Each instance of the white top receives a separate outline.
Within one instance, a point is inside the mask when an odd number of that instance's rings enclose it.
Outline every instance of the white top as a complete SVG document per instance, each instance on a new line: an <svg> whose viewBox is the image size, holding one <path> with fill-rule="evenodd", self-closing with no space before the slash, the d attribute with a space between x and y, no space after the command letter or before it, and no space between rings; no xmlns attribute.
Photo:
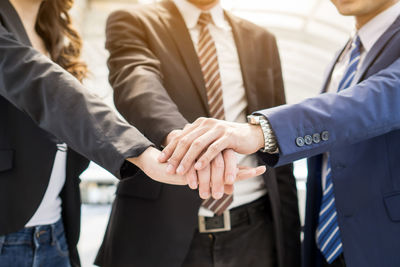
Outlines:
<svg viewBox="0 0 400 267"><path fill-rule="evenodd" d="M61 205L62 201L59 195L65 183L66 175L67 149L67 144L57 144L57 151L54 162L50 178L49 183L44 196L40 205L38 209L30 220L24 227L31 227L41 225L45 225L52 224L58 221L61 217ZM33 180L36 177L32 177Z"/></svg>
<svg viewBox="0 0 400 267"><path fill-rule="evenodd" d="M238 54L231 27L225 18L223 10L219 3L209 11L213 19L214 24L208 26L216 46L222 85L225 115L226 121L239 122L246 122L246 110L248 105L245 92L240 64ZM234 200L229 209L251 202L266 194L266 190L263 178L261 176L235 183L234 196ZM197 26L198 19L202 11L198 8L185 0L173 0L182 15L190 34L195 48L197 48L200 28ZM237 154L239 165L256 167L258 165L256 155L245 156ZM213 212L201 207L199 214L203 216L213 216Z"/></svg>
<svg viewBox="0 0 400 267"><path fill-rule="evenodd" d="M394 22L400 14L400 1L394 5L376 16L366 24L357 31L355 30L353 31L353 35L358 34L362 43L362 47L360 57L360 61L358 65L357 70L361 67L368 53L372 48L377 41L388 29ZM327 92L336 93L338 89L340 81L344 75L348 65L350 57L351 45L350 43L345 49L336 64L332 74L330 83L328 87ZM326 177L327 152L326 154L325 152L323 162L323 173L322 177ZM322 184L325 189L325 179L323 179ZM353 86L356 82L356 80L353 80Z"/></svg>

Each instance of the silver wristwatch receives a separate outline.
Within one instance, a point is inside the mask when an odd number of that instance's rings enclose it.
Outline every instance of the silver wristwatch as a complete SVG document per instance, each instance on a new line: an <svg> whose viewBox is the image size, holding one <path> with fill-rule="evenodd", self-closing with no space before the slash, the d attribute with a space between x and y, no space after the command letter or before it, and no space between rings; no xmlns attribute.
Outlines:
<svg viewBox="0 0 400 267"><path fill-rule="evenodd" d="M275 134L274 133L268 121L264 116L250 115L247 118L249 124L256 125L260 125L261 128L263 132L264 138L264 148L260 151L265 152L272 154L277 153L279 152Z"/></svg>

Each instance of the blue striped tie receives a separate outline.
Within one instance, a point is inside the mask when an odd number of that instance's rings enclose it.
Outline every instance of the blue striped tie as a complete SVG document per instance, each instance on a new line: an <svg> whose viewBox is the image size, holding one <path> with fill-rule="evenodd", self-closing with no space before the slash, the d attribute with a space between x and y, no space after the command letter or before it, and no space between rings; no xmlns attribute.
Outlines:
<svg viewBox="0 0 400 267"><path fill-rule="evenodd" d="M323 189L323 193L319 216L319 222L316 235L317 244L321 252L329 264L333 262L343 251L339 228L337 218L337 214L336 210L331 168L330 156L328 155L325 177L325 186ZM360 59L361 43L360 39L357 35L353 40L349 63L346 71L340 83L339 84L338 91L344 90L350 86L355 76Z"/></svg>

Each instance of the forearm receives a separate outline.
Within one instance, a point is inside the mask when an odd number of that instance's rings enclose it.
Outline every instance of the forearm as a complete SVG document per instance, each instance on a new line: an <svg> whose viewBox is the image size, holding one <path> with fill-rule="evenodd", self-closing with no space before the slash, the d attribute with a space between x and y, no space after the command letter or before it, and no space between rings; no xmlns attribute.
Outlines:
<svg viewBox="0 0 400 267"><path fill-rule="evenodd" d="M160 61L150 48L147 38L146 30L143 26L141 20L131 13L122 11L118 11L110 15L107 22L106 39L106 47L110 54L108 65L110 71L109 78L111 84L114 90L114 98L116 106L119 111L130 124L134 125L147 137L159 147L163 142L168 134L175 129L181 129L187 124L187 120L183 117L164 87Z"/></svg>
<svg viewBox="0 0 400 267"><path fill-rule="evenodd" d="M391 66L353 87L336 94L323 94L293 105L286 105L258 112L268 119L276 136L280 151L279 156L264 155L267 162L271 166L285 164L302 158L316 155L328 151L333 145L340 146L352 144L372 138L400 128L400 89L400 60L396 60ZM295 142L300 138L304 138L308 135L313 136L314 134L319 135L321 140L308 145ZM321 135L324 131L327 135L323 140Z"/></svg>
<svg viewBox="0 0 400 267"><path fill-rule="evenodd" d="M161 146L170 132L177 129L182 129L188 122L182 115L175 104L169 97L159 79L154 73L150 73L139 66L129 71L131 73L123 79L111 79L114 92L115 105L124 118L132 125L136 127L150 140L155 143L157 147ZM115 69L110 72L117 72Z"/></svg>
<svg viewBox="0 0 400 267"><path fill-rule="evenodd" d="M28 115L42 128L53 134L59 139L81 154L101 165L117 176L120 176L120 169L126 158L138 156L152 144L142 134L119 119L115 113L97 97L88 93L74 77L32 48L22 45L3 29L0 29L0 94L17 107Z"/></svg>

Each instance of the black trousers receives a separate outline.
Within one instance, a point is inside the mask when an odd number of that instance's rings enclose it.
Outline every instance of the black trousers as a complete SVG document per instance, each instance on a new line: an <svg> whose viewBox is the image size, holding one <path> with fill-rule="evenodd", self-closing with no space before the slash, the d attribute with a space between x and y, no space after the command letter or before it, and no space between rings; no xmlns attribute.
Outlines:
<svg viewBox="0 0 400 267"><path fill-rule="evenodd" d="M277 259L274 232L272 218L270 209L268 209L262 214L249 215L248 220L234 227L230 231L210 234L196 232L193 239L188 253L182 267L243 267L247 266L256 267L277 267Z"/></svg>

